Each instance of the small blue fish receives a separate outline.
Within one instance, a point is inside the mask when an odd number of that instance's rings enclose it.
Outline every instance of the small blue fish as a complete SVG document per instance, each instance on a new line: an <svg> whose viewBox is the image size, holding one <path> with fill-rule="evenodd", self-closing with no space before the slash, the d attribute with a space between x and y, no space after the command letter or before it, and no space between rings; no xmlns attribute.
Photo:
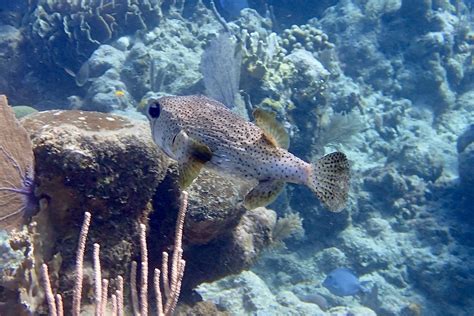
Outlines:
<svg viewBox="0 0 474 316"><path fill-rule="evenodd" d="M368 290L363 286L370 282L360 282L357 276L350 270L346 268L337 268L328 274L328 275L324 281L323 284L329 291L335 295L342 296L351 296L361 292L365 293Z"/></svg>

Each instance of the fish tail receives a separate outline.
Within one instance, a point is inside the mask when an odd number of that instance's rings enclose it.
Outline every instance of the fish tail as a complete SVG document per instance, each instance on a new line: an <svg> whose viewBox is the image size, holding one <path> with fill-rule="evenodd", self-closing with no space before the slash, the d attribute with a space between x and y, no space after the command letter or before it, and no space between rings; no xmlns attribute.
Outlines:
<svg viewBox="0 0 474 316"><path fill-rule="evenodd" d="M307 185L317 196L330 211L337 212L341 211L344 207L347 201L350 176L350 172L349 163L346 155L340 152L335 152L324 156L314 163L313 162Z"/></svg>

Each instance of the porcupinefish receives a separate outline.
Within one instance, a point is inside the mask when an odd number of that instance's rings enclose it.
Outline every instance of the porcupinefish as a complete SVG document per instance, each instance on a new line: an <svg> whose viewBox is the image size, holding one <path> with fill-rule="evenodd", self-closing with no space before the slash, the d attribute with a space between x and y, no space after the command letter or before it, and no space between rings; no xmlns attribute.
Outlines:
<svg viewBox="0 0 474 316"><path fill-rule="evenodd" d="M313 191L329 210L336 212L343 208L347 200L350 174L348 160L342 152L334 152L321 158L313 164L308 163L288 152L289 140L284 128L276 122L275 115L260 109L254 111L255 124L247 121L231 111L221 103L204 96L194 95L190 96L170 96L149 100L147 115L150 121L153 140L169 157L178 162L181 188L185 188L197 177L202 167L223 174L257 182L254 188L245 196L244 203L248 209L266 205L274 200L287 182L306 185Z"/></svg>

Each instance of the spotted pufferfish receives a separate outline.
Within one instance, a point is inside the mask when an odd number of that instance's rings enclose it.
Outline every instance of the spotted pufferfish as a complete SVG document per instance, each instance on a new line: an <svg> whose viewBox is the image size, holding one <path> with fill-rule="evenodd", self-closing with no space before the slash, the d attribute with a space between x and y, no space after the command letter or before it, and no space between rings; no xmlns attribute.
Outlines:
<svg viewBox="0 0 474 316"><path fill-rule="evenodd" d="M189 96L168 96L150 100L147 109L147 115L149 119L154 142L172 159L178 162L181 188L189 186L203 168L225 175L255 182L255 186L245 195L244 204L248 209L267 205L277 198L286 182L305 185L310 188L329 210L337 212L344 208L348 194L350 174L348 159L342 152L334 152L324 156L311 165L288 152L289 139L284 128L276 120L274 114L258 109L253 114L256 123L248 122L219 102L204 96L193 95Z"/></svg>

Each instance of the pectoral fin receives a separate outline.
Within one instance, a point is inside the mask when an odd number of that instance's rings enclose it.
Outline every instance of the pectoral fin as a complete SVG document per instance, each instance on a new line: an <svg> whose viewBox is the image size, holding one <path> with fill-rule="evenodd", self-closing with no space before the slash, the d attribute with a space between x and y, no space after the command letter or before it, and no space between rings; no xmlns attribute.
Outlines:
<svg viewBox="0 0 474 316"><path fill-rule="evenodd" d="M284 149L288 149L289 145L289 137L284 127L276 120L276 116L274 113L266 111L262 109L255 109L253 113L255 120L255 124L263 130L265 138L273 145L276 147L280 147Z"/></svg>
<svg viewBox="0 0 474 316"><path fill-rule="evenodd" d="M179 183L181 188L183 189L189 186L198 175L204 164L212 159L212 152L209 147L191 138L182 130L175 138L173 145L173 149L177 154L179 165Z"/></svg>
<svg viewBox="0 0 474 316"><path fill-rule="evenodd" d="M262 181L246 195L244 203L247 209L253 209L257 207L264 206L268 205L275 200L283 188L285 183L282 181Z"/></svg>
<svg viewBox="0 0 474 316"><path fill-rule="evenodd" d="M180 163L179 166L179 185L181 189L184 189L188 187L194 180L199 174L200 171L203 165L204 164L193 159L189 159L186 163Z"/></svg>

